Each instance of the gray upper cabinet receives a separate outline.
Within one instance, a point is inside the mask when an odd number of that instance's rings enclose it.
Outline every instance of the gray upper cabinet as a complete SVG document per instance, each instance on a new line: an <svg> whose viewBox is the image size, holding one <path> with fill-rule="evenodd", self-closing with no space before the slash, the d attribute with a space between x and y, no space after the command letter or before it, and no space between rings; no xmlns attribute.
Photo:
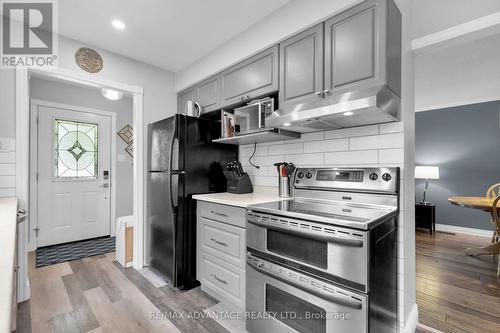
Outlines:
<svg viewBox="0 0 500 333"><path fill-rule="evenodd" d="M308 102L321 99L323 87L323 22L303 32L288 39L280 44L280 90L279 94L280 108L285 107L289 104L294 104Z"/></svg>
<svg viewBox="0 0 500 333"><path fill-rule="evenodd" d="M194 101L195 99L195 91L194 87L187 89L179 93L178 92L177 105L178 108L177 113L182 114L184 114L186 109L186 105L187 101L191 100Z"/></svg>
<svg viewBox="0 0 500 333"><path fill-rule="evenodd" d="M222 72L221 77L221 88L222 92L221 105L223 107L229 106L274 92L278 90L278 46L275 46L260 53L237 64Z"/></svg>
<svg viewBox="0 0 500 333"><path fill-rule="evenodd" d="M220 75L216 75L196 85L195 90L194 100L199 103L202 109L202 113L216 110L220 108L220 90L221 84Z"/></svg>
<svg viewBox="0 0 500 333"><path fill-rule="evenodd" d="M398 95L400 90L401 34L401 16L392 0L368 0L336 16L325 22L325 88L334 94L350 91L362 85L388 84ZM387 63L393 61L397 66Z"/></svg>

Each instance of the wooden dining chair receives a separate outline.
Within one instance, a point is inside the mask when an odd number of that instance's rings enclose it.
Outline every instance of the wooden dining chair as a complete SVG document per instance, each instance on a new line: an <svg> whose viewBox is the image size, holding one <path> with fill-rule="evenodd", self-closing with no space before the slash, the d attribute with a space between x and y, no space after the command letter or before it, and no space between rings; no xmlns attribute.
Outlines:
<svg viewBox="0 0 500 333"><path fill-rule="evenodd" d="M500 234L500 195L499 195L494 199L493 203L492 208L492 213L493 219L496 225L496 235ZM500 276L500 247L499 249L498 261L497 268L497 276Z"/></svg>
<svg viewBox="0 0 500 333"><path fill-rule="evenodd" d="M489 187L486 193L486 197L489 198L493 199L498 197L499 195L500 197L500 182ZM495 230L493 234L491 242L493 243L498 241L500 236L499 232L496 227ZM495 221L490 221L493 223L495 223Z"/></svg>

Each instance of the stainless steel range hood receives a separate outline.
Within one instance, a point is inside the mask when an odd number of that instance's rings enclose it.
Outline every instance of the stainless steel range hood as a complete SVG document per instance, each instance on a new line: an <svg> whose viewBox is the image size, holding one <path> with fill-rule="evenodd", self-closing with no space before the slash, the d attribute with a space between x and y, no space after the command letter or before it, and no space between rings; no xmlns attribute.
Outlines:
<svg viewBox="0 0 500 333"><path fill-rule="evenodd" d="M266 126L272 127L283 128L299 132L308 132L376 124L396 121L400 120L401 101L399 96L394 93L387 85L378 85L324 98L319 99L315 102L304 103L288 108L284 107L277 110L266 120Z"/></svg>

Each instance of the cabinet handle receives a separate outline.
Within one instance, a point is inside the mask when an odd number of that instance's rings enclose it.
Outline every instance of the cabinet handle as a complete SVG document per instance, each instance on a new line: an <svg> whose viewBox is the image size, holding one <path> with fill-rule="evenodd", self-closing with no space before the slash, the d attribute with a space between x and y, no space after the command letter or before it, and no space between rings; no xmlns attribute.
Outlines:
<svg viewBox="0 0 500 333"><path fill-rule="evenodd" d="M330 93L330 90L328 89L324 90L323 89L322 94L325 95Z"/></svg>
<svg viewBox="0 0 500 333"><path fill-rule="evenodd" d="M322 91L318 91L314 93L316 94L315 95L319 96L323 96L323 92Z"/></svg>
<svg viewBox="0 0 500 333"><path fill-rule="evenodd" d="M226 214L217 212L212 210L211 212L212 214L224 217L226 217L227 219L228 215Z"/></svg>
<svg viewBox="0 0 500 333"><path fill-rule="evenodd" d="M211 274L212 277L216 280L222 283L227 285L228 283L228 282L222 279L221 279L214 274Z"/></svg>
<svg viewBox="0 0 500 333"><path fill-rule="evenodd" d="M227 247L228 245L227 243L221 242L214 238L210 238L210 242L211 241L222 246L223 246Z"/></svg>

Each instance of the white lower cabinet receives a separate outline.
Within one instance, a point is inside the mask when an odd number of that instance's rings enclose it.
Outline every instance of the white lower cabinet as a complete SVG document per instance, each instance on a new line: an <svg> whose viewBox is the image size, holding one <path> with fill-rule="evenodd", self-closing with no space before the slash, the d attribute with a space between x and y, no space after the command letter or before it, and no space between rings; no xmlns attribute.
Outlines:
<svg viewBox="0 0 500 333"><path fill-rule="evenodd" d="M246 258L246 229L242 227L241 218L245 216L246 210L242 208L210 203L210 204L198 201L197 230L197 278L201 284L201 289L220 301L232 307L236 307L240 310L245 310ZM207 211L225 212L221 219L216 218L217 214L213 214L207 218ZM207 209L208 204L210 209Z"/></svg>

